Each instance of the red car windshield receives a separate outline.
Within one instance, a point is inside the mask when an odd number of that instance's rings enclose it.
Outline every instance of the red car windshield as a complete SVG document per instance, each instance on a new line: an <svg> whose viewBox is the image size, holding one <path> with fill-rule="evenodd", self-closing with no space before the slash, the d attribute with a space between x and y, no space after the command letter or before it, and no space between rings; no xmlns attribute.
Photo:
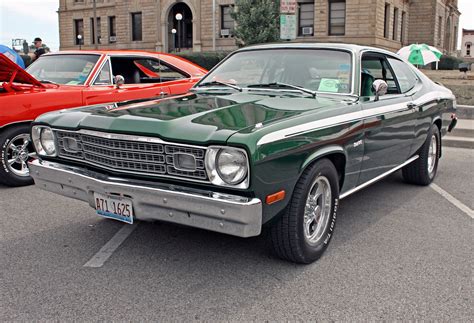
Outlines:
<svg viewBox="0 0 474 323"><path fill-rule="evenodd" d="M53 55L43 56L27 68L27 72L42 82L51 82L68 85L83 85L92 71L100 56L96 55L88 55L64 54L62 55Z"/></svg>

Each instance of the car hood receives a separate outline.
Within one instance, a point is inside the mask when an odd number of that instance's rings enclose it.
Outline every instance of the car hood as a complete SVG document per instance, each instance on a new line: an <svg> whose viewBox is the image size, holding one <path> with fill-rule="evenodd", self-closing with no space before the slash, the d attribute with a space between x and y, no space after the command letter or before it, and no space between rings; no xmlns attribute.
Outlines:
<svg viewBox="0 0 474 323"><path fill-rule="evenodd" d="M44 87L38 80L28 73L26 71L3 54L0 54L0 83L5 82L9 83L10 82L29 84L41 87ZM12 75L16 74L13 80L12 79Z"/></svg>
<svg viewBox="0 0 474 323"><path fill-rule="evenodd" d="M98 105L60 111L47 114L40 117L35 121L42 123L47 123L56 128L90 129L100 131L155 136L171 141L201 143L225 142L232 134L247 129L261 126L330 106L341 104L340 100L325 98L312 98L296 96L274 96L246 93L239 93L227 95L212 95L189 93L183 95L160 99L139 100Z"/></svg>

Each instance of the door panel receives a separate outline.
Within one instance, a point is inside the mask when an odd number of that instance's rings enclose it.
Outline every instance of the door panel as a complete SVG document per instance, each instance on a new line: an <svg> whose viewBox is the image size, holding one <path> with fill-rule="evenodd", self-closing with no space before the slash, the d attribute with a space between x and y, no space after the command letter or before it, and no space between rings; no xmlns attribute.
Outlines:
<svg viewBox="0 0 474 323"><path fill-rule="evenodd" d="M411 101L411 97L402 97L382 99L376 102L368 102L363 104L363 108L369 116L365 120L364 158L362 164L361 173L359 179L359 184L366 182L380 175L401 164L408 159L414 138L415 116L414 117L415 110L408 106Z"/></svg>
<svg viewBox="0 0 474 323"><path fill-rule="evenodd" d="M116 102L139 99L149 98L164 97L170 94L170 90L167 86L152 84L124 84L117 89L115 86L91 86L83 91L84 101L86 105L110 102Z"/></svg>
<svg viewBox="0 0 474 323"><path fill-rule="evenodd" d="M362 184L386 172L403 163L409 158L415 135L415 111L412 101L411 96L402 94L402 89L393 69L387 60L386 55L378 53L367 53L362 57L361 66L362 79L367 85L360 94L364 95L362 104L365 115L364 157L358 183ZM377 80L384 80L388 85L387 94L382 95L377 102L370 84Z"/></svg>

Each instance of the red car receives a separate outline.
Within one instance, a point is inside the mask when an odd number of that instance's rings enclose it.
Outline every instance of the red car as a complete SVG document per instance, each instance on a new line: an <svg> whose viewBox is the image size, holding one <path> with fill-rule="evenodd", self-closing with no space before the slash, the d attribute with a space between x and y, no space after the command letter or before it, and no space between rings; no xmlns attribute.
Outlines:
<svg viewBox="0 0 474 323"><path fill-rule="evenodd" d="M186 92L208 71L188 61L173 55L141 51L69 51L44 55L24 70L0 53L0 146L1 150L0 173L0 183L11 186L27 185L32 183L26 163L33 151L29 136L29 124L39 115L50 111L87 105L178 94Z"/></svg>

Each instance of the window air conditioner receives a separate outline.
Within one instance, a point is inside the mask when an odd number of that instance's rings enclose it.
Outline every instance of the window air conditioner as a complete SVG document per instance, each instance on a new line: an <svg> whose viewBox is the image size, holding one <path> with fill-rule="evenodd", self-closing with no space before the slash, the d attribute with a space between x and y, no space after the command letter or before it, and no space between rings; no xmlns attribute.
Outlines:
<svg viewBox="0 0 474 323"><path fill-rule="evenodd" d="M226 36L230 36L230 29L221 29L220 34L221 36L226 37Z"/></svg>
<svg viewBox="0 0 474 323"><path fill-rule="evenodd" d="M313 27L303 27L302 30L302 35L312 35L313 33Z"/></svg>

